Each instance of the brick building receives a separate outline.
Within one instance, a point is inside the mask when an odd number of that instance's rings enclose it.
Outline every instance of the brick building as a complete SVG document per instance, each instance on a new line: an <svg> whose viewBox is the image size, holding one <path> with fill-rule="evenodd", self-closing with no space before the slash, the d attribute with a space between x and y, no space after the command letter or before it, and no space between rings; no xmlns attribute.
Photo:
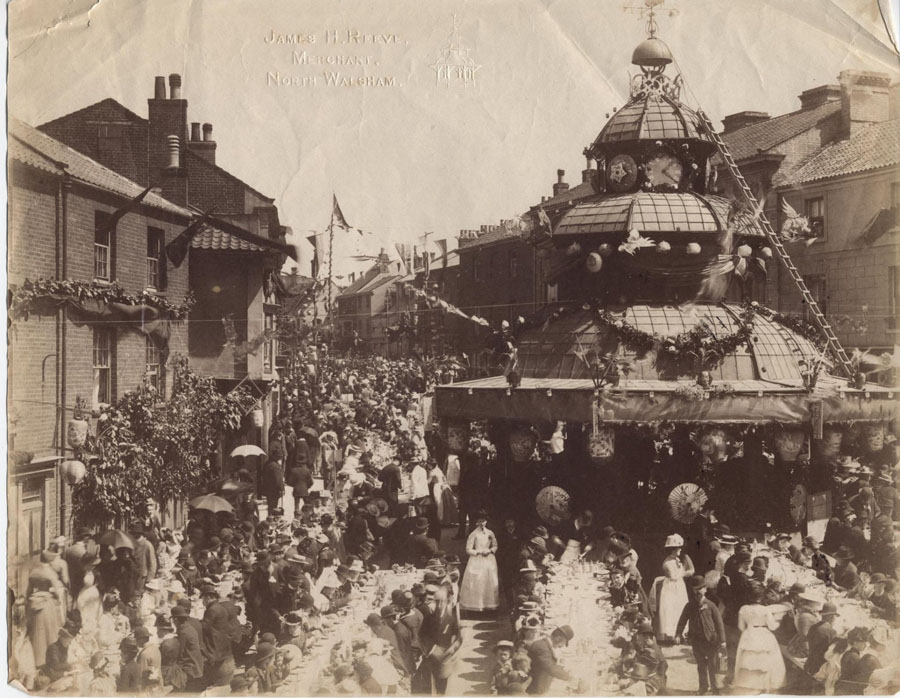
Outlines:
<svg viewBox="0 0 900 698"><path fill-rule="evenodd" d="M31 560L55 535L71 532L71 492L59 475L58 462L66 457L66 425L77 397L83 399L89 408L113 401L146 378L165 392L170 392L163 359L166 352L187 353L186 326L173 323L168 341L162 344L142 322L128 322L108 306L103 306L105 317L75 304L38 309L12 326L9 339L9 449L14 455L10 475L10 519L9 552L11 560ZM144 188L18 120L9 120L9 282L11 291L42 278L84 282L99 290L117 285L133 296L144 292L179 305L188 291L188 267L175 268L168 264L163 248L182 231L192 218L192 212L149 191L136 203ZM145 305L142 314L148 321L154 311Z"/></svg>
<svg viewBox="0 0 900 698"><path fill-rule="evenodd" d="M188 101L182 97L182 76L172 73L167 94L165 77L156 77L153 95L148 101L148 118L142 117L109 98L41 125L39 129L143 186L158 187L165 199L197 211L215 213L214 221L201 224L191 240L188 261L190 284L197 300L189 319L190 327L188 351L192 368L219 380L223 391L247 380L260 399L265 419L262 429L249 426L245 439L266 446L268 428L276 402L268 394L268 385L275 377L276 342L272 339L262 340L273 332L280 302L276 277L285 260L285 240L291 229L282 225L274 201L217 164L211 123L188 122Z"/></svg>
<svg viewBox="0 0 900 698"><path fill-rule="evenodd" d="M760 112L741 112L724 118L724 138L757 198L765 197L765 211L777 230L785 223L784 201L810 222L810 233L803 239L787 243L787 250L845 346L888 350L898 343L900 308L900 241L898 237L897 208L900 203L900 126L896 88L887 74L848 70L840 73L839 84L818 86L799 95L801 109L775 118ZM784 312L803 314L804 308L798 289L779 263L769 264L768 291L770 305ZM720 184L731 187L726 175L720 173Z"/></svg>

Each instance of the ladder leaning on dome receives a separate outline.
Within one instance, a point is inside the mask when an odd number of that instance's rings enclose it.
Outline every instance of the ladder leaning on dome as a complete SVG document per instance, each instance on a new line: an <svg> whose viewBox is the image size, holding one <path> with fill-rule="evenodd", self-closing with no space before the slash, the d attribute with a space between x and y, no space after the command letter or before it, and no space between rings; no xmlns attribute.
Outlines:
<svg viewBox="0 0 900 698"><path fill-rule="evenodd" d="M698 111L702 124L716 145L720 155L740 188L748 206L758 211L757 220L769 243L774 248L800 291L804 301L808 306L815 325L823 334L831 351L845 376L852 379L853 373L850 360L805 282L797 267L793 264L787 251L762 210L724 142L715 129L708 116L702 111Z"/></svg>

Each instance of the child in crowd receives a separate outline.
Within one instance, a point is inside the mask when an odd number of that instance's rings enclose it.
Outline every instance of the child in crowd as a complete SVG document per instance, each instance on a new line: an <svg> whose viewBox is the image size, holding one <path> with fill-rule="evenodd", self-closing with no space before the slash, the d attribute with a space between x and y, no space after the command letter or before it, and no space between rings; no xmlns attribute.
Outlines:
<svg viewBox="0 0 900 698"><path fill-rule="evenodd" d="M504 640L497 643L494 648L495 661L490 684L492 694L497 695L502 694L507 685L510 681L509 676L513 669L512 662L513 650L514 646L512 642Z"/></svg>

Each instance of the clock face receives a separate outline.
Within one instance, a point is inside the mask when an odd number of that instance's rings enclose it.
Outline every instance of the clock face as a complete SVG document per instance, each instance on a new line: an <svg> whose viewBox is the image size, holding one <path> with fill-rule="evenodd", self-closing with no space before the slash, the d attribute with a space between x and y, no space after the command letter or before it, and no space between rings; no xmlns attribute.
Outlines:
<svg viewBox="0 0 900 698"><path fill-rule="evenodd" d="M654 187L663 187L678 188L681 182L683 174L683 167L678 158L673 155L666 153L662 153L650 157L645 164L645 169L647 181Z"/></svg>
<svg viewBox="0 0 900 698"><path fill-rule="evenodd" d="M620 192L627 191L633 187L637 178L637 166L633 158L624 154L620 154L613 157L609 162L607 168L607 182L609 187L615 191Z"/></svg>

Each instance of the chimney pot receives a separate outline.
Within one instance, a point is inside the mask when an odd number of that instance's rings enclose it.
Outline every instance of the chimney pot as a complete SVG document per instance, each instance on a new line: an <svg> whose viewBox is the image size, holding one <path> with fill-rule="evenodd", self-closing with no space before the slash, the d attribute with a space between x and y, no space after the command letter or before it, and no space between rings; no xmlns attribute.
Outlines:
<svg viewBox="0 0 900 698"><path fill-rule="evenodd" d="M164 76L155 76L154 99L161 100L166 100L166 84Z"/></svg>
<svg viewBox="0 0 900 698"><path fill-rule="evenodd" d="M565 170L561 169L557 169L557 178L558 176L557 182L561 184L565 175Z"/></svg>
<svg viewBox="0 0 900 698"><path fill-rule="evenodd" d="M200 122L191 122L191 134L190 139L193 143L201 140Z"/></svg>
<svg viewBox="0 0 900 698"><path fill-rule="evenodd" d="M169 77L170 95L170 99L181 99L181 86L182 82L180 74L170 74Z"/></svg>
<svg viewBox="0 0 900 698"><path fill-rule="evenodd" d="M167 139L169 158L168 169L177 169L179 166L179 153L180 149L179 144L179 139L177 135L168 135Z"/></svg>
<svg viewBox="0 0 900 698"><path fill-rule="evenodd" d="M557 169L557 174L558 180L553 186L553 196L556 196L562 192L568 190L569 186L564 180L565 170L561 169Z"/></svg>
<svg viewBox="0 0 900 698"><path fill-rule="evenodd" d="M212 134L213 128L212 124L208 123L204 123L202 127L203 133L203 141L213 141Z"/></svg>

